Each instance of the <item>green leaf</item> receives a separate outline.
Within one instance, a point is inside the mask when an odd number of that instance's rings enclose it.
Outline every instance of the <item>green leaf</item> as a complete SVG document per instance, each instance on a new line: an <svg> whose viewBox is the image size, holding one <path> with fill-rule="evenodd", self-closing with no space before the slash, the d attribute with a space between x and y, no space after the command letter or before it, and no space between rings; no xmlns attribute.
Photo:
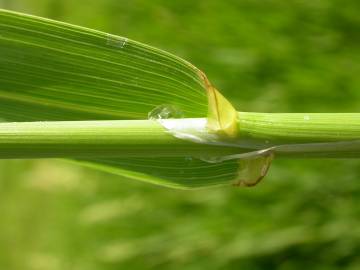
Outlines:
<svg viewBox="0 0 360 270"><path fill-rule="evenodd" d="M0 117L6 121L84 120L125 119L147 119L148 113L158 106L168 104L180 111L183 117L206 117L208 109L205 77L196 67L178 57L160 50L125 38L38 17L0 10ZM164 157L155 159L143 158L129 158L82 160L77 162L128 177L167 186L186 188L233 183L239 179L239 160L230 160L219 163L210 163L189 157L180 157L172 158Z"/></svg>
<svg viewBox="0 0 360 270"><path fill-rule="evenodd" d="M19 120L40 119L44 120L121 119L146 119L149 111L160 104L172 104L181 108L186 117L202 117L206 115L207 105L203 82L198 70L187 62L173 55L128 39L49 20L2 10L0 14L1 70L1 113L3 117Z"/></svg>

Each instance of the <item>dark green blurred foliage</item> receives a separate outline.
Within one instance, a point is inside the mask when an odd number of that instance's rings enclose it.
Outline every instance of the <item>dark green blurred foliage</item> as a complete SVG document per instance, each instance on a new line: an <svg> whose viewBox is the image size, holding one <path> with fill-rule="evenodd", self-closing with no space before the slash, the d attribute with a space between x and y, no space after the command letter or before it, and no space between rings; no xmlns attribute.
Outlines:
<svg viewBox="0 0 360 270"><path fill-rule="evenodd" d="M0 161L0 269L56 270L61 269L302 269L360 269L360 160L276 160L264 182L252 189L227 188L192 191L171 190L106 174L60 161L41 160L37 161ZM360 2L333 0L292 1L274 0L193 1L137 0L131 1L109 0L86 1L82 0L0 0L1 7L56 19L125 36L167 50L188 60L206 72L211 80L234 104L238 110L277 112L358 112L360 101Z"/></svg>

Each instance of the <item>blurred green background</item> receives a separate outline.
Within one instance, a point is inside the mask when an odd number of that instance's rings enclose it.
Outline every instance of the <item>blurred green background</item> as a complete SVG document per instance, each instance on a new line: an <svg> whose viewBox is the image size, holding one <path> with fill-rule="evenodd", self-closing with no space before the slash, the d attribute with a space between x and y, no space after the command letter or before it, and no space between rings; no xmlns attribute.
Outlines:
<svg viewBox="0 0 360 270"><path fill-rule="evenodd" d="M293 269L360 269L360 160L275 160L268 176L263 183L253 189L225 188L190 191L173 190L131 180L55 160L34 161L0 161L0 269L14 270L103 269ZM0 0L0 7L52 18L120 35L164 49L185 58L207 73L210 79L234 104L238 110L272 112L359 112L360 96L360 2L356 0L297 0L226 0L179 1L159 0Z"/></svg>

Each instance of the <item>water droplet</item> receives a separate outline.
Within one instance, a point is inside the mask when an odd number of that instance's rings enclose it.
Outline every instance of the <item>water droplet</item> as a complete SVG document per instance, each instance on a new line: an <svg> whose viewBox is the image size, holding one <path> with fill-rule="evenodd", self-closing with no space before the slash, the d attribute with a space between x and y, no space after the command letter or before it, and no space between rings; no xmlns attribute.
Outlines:
<svg viewBox="0 0 360 270"><path fill-rule="evenodd" d="M153 120L171 119L176 118L183 118L184 116L183 112L176 106L172 105L165 104L158 106L148 113L148 119Z"/></svg>
<svg viewBox="0 0 360 270"><path fill-rule="evenodd" d="M128 39L126 38L115 36L108 34L107 36L106 45L113 47L120 48L124 48L128 41Z"/></svg>
<svg viewBox="0 0 360 270"><path fill-rule="evenodd" d="M208 163L219 163L223 161L222 156L200 156L199 159Z"/></svg>
<svg viewBox="0 0 360 270"><path fill-rule="evenodd" d="M302 118L306 121L310 120L310 116L308 115L306 115Z"/></svg>
<svg viewBox="0 0 360 270"><path fill-rule="evenodd" d="M192 162L193 160L194 159L190 156L188 156L183 159L188 162Z"/></svg>

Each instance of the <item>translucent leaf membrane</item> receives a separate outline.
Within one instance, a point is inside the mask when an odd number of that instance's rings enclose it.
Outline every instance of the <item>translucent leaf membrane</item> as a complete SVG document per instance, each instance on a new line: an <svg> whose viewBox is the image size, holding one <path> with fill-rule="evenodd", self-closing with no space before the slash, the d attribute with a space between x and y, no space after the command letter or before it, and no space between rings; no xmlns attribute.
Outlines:
<svg viewBox="0 0 360 270"><path fill-rule="evenodd" d="M65 120L147 119L148 113L165 104L181 112L181 116L170 110L167 114L161 109L164 118L179 117L192 118L207 117L209 92L209 83L201 72L191 64L173 55L149 46L124 38L59 22L22 14L0 10L0 119L4 121L42 121ZM262 177L268 166L270 158L256 155L250 158L222 160L217 163L212 163L192 157L132 158L95 159L78 161L86 165L128 177L162 185L181 188L189 188L228 184L253 183ZM232 132L233 125L225 125L222 121L228 119L215 114L213 119L218 119L211 124L228 135ZM225 99L213 105L227 104ZM215 93L214 98L221 96Z"/></svg>

